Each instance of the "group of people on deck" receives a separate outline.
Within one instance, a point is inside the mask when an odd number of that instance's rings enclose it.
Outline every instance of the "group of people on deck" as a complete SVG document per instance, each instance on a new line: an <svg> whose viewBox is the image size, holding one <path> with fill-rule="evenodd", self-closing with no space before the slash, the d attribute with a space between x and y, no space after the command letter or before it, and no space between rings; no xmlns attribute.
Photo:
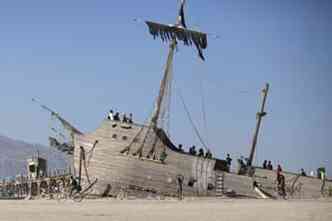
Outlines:
<svg viewBox="0 0 332 221"><path fill-rule="evenodd" d="M271 162L271 161L264 160L263 165L262 164L263 169L273 170L273 166Z"/></svg>
<svg viewBox="0 0 332 221"><path fill-rule="evenodd" d="M110 120L115 121L119 121L123 123L127 123L132 124L133 122L133 114L131 113L127 116L124 112L120 117L120 113L118 112L113 112L113 110L110 110L107 116L107 119Z"/></svg>
<svg viewBox="0 0 332 221"><path fill-rule="evenodd" d="M201 148L198 150L198 154L195 146L196 145L194 145L190 147L188 153L191 155L205 158L212 159L212 152L211 154L210 150L207 150L205 154L203 148ZM185 150L184 152L182 144L179 144L177 149L178 149L179 152L183 152L184 154Z"/></svg>
<svg viewBox="0 0 332 221"><path fill-rule="evenodd" d="M272 170L273 170L273 166L271 162L271 161L264 160L262 167L263 169ZM302 176L307 176L307 175L304 169L302 168L301 167L300 174ZM277 167L277 171L279 171L280 170L281 172L281 167L279 164Z"/></svg>

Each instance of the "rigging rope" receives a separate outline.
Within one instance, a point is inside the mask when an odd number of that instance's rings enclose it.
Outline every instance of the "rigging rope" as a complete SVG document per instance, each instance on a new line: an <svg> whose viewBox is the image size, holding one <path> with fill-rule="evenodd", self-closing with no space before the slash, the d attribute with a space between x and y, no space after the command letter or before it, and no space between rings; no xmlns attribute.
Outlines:
<svg viewBox="0 0 332 221"><path fill-rule="evenodd" d="M195 125L193 121L189 111L184 101L184 99L180 91L181 90L178 90L178 94L183 105L186 113L191 124L194 130L194 131L199 139L199 140L205 149L206 151L210 151L209 149L203 140L199 132L199 131Z"/></svg>
<svg viewBox="0 0 332 221"><path fill-rule="evenodd" d="M136 139L140 136L143 131L145 127L143 125L140 129L129 144L129 145L124 148L124 149L119 152L121 153L125 153L126 151L128 154L132 146L135 142ZM143 122L144 125L148 124L148 123L150 120L150 116L151 116L153 112L154 106L152 106L149 112L148 116ZM147 136L147 135L149 131L148 130L145 136ZM144 148L142 146L138 149ZM144 147L144 142L143 140L143 144L142 144ZM140 151L139 149L138 151L136 152Z"/></svg>
<svg viewBox="0 0 332 221"><path fill-rule="evenodd" d="M88 155L88 162L87 163L89 167L90 163L90 162L93 156L94 151L99 141L97 140L96 140L93 145L92 149L89 150L86 155Z"/></svg>
<svg viewBox="0 0 332 221"><path fill-rule="evenodd" d="M205 100L203 87L203 83L204 82L200 81L201 91L202 107L203 122L205 131L205 135L207 142L208 146L210 144L209 142L209 138L207 123L206 115Z"/></svg>

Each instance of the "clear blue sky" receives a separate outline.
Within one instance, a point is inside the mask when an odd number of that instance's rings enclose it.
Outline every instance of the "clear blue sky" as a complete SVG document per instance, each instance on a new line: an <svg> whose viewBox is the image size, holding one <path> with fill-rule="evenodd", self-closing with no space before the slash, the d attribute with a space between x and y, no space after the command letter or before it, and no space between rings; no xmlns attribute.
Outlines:
<svg viewBox="0 0 332 221"><path fill-rule="evenodd" d="M193 116L203 135L208 138L212 151L221 158L228 152L235 157L248 154L253 132L259 101L259 91L266 81L271 84L271 91L267 104L268 116L264 119L255 162L261 164L262 159L271 159L274 164L281 163L287 170L298 171L302 166L308 171L324 165L332 172L332 144L331 140L332 122L330 115L332 111L331 87L332 83L332 25L332 2L328 0L279 0L241 1L223 0L189 1L186 10L188 26L220 35L220 39L210 38L205 63L200 62L194 49L179 47L174 66L175 87L180 88ZM166 56L167 45L152 39L144 25L133 22L134 17L169 23L174 23L177 12L177 1L129 1L85 0L58 1L31 0L0 1L0 134L32 142L47 144L49 115L31 102L31 97L36 97L59 112L83 131L90 131L98 127L106 111L113 108L123 112L133 112L136 121L144 121L150 114L158 89ZM172 106L171 132L173 142L186 145L199 144L195 136L178 97L175 91ZM205 98L207 118L207 131L202 120L202 92Z"/></svg>

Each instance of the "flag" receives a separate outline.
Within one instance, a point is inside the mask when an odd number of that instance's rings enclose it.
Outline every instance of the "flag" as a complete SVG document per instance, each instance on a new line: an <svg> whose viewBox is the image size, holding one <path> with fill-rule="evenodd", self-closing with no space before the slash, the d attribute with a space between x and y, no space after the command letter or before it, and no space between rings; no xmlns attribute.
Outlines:
<svg viewBox="0 0 332 221"><path fill-rule="evenodd" d="M178 24L182 26L183 28L187 28L185 21L184 12L184 8L185 0L182 0L181 2L181 6L179 12L178 20Z"/></svg>

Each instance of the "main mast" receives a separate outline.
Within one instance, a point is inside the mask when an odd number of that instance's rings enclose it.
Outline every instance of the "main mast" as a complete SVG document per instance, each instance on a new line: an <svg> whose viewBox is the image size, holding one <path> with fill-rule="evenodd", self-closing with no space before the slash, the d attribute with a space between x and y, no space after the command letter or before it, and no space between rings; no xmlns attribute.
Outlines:
<svg viewBox="0 0 332 221"><path fill-rule="evenodd" d="M170 86L167 84L171 84L171 72L173 61L174 56L174 52L176 45L176 39L173 39L171 43L170 42L169 50L166 63L166 66L163 77L161 81L159 92L155 106L155 108L154 112L151 117L151 122L150 122L153 127L157 127L158 126L158 122L160 118L160 115L163 102L166 95L166 91Z"/></svg>
<svg viewBox="0 0 332 221"><path fill-rule="evenodd" d="M155 38L160 38L163 42L167 42L170 44L167 58L166 65L162 79L160 85L159 93L155 104L154 111L151 116L149 123L147 132L145 134L144 138L140 147L134 154L141 156L144 146L148 139L147 138L151 135L155 137L153 140L152 145L148 157L154 153L157 140L155 133L151 134L151 130L155 132L158 128L163 128L162 122L164 118L169 106L170 96L172 77L172 68L173 64L174 52L178 42L182 42L185 46L190 46L194 45L198 52L199 57L204 60L203 50L207 48L207 35L204 33L187 29L185 20L184 13L185 0L182 0L181 3L177 19L176 24L172 25L167 25L159 23L149 21L145 21L145 22L149 29L150 34ZM127 152L128 154L133 141L125 149L121 151L123 153ZM141 135L142 130L136 135L137 136Z"/></svg>
<svg viewBox="0 0 332 221"><path fill-rule="evenodd" d="M186 45L190 45L194 44L198 51L200 57L203 61L205 59L201 50L207 48L207 41L206 34L204 33L188 30L185 22L184 13L185 0L182 0L181 3L177 19L175 25L165 25L148 21L145 21L149 28L150 34L152 34L154 38L159 37L163 40L162 41L170 42L166 65L163 77L161 81L159 92L156 102L154 111L151 117L150 123L152 127L161 126L159 121L163 118L166 110L164 110L169 105L165 104L166 102L166 98L169 94L169 90L171 90L172 70L173 60L174 56L174 52L178 41L182 41Z"/></svg>

